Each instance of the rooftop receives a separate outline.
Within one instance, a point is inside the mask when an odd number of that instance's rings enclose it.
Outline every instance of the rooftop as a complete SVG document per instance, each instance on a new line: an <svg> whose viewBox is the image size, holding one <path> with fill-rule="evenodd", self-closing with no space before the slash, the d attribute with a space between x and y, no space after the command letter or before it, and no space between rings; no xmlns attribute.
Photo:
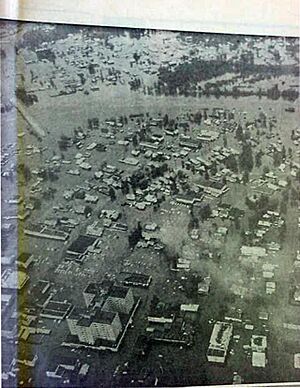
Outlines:
<svg viewBox="0 0 300 388"><path fill-rule="evenodd" d="M83 235L81 235L75 240L74 240L68 248L68 252L71 252L77 254L84 254L88 247L94 243L96 239L95 237Z"/></svg>
<svg viewBox="0 0 300 388"><path fill-rule="evenodd" d="M94 321L100 323L107 324L111 324L115 318L115 317L119 315L117 313L109 312L98 309L93 320Z"/></svg>
<svg viewBox="0 0 300 388"><path fill-rule="evenodd" d="M109 295L110 297L119 298L125 298L127 295L130 289L126 287L118 286L112 286L109 291Z"/></svg>
<svg viewBox="0 0 300 388"><path fill-rule="evenodd" d="M221 322L217 322L214 326L211 336L210 341L210 347L213 347L222 349L226 349L228 346L232 333L233 329L233 325L230 323Z"/></svg>

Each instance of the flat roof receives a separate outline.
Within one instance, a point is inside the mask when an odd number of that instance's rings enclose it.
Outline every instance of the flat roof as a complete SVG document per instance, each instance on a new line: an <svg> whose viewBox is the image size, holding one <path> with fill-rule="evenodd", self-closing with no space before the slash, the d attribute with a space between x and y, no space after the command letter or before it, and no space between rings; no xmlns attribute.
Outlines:
<svg viewBox="0 0 300 388"><path fill-rule="evenodd" d="M233 325L231 323L225 322L216 322L213 329L210 340L210 347L220 349L225 349L228 347L232 333L233 329Z"/></svg>
<svg viewBox="0 0 300 388"><path fill-rule="evenodd" d="M295 355L294 353L294 367L298 369L300 368L300 353L296 353Z"/></svg>
<svg viewBox="0 0 300 388"><path fill-rule="evenodd" d="M136 273L130 273L124 278L124 282L133 283L142 285L146 285L150 282L152 277L149 275L140 274Z"/></svg>
<svg viewBox="0 0 300 388"><path fill-rule="evenodd" d="M85 252L89 246L93 244L95 242L96 238L92 236L80 235L78 238L73 241L69 247L68 246L67 252L72 252L80 254L86 253Z"/></svg>
<svg viewBox="0 0 300 388"><path fill-rule="evenodd" d="M125 298L128 293L130 289L126 287L120 286L112 286L109 291L109 292L108 296L118 298Z"/></svg>
<svg viewBox="0 0 300 388"><path fill-rule="evenodd" d="M107 292L113 285L113 281L109 280L103 280L103 281L99 283L93 282L88 284L86 288L84 289L84 293L97 294L101 294Z"/></svg>
<svg viewBox="0 0 300 388"><path fill-rule="evenodd" d="M101 310L97 310L97 311L93 320L94 321L100 323L111 324L112 322L118 314L116 313Z"/></svg>
<svg viewBox="0 0 300 388"><path fill-rule="evenodd" d="M253 352L252 355L252 366L257 367L265 367L266 365L266 357L264 352Z"/></svg>
<svg viewBox="0 0 300 388"><path fill-rule="evenodd" d="M50 300L43 309L41 313L41 315L48 316L56 316L60 318L64 318L64 316L68 313L72 306L71 303L67 302L63 302Z"/></svg>

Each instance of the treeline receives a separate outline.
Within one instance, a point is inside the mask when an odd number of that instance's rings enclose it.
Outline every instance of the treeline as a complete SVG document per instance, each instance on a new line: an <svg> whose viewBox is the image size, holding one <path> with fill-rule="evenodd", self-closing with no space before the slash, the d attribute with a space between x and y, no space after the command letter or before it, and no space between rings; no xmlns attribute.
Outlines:
<svg viewBox="0 0 300 388"><path fill-rule="evenodd" d="M61 39L67 38L68 34L73 33L78 33L82 31L84 27L80 27L72 25L62 24L57 24L53 30L49 31L45 30L44 27L28 31L24 33L20 41L17 45L17 49L24 48L30 49L34 51L36 49L40 47L42 43L47 43Z"/></svg>
<svg viewBox="0 0 300 388"><path fill-rule="evenodd" d="M250 89L241 89L236 86L231 89L226 88L222 89L217 86L203 89L201 94L208 96L213 96L218 98L222 96L230 96L234 98L252 96L256 96L260 98L267 97L268 99L277 100L280 98L290 101L295 101L299 96L299 91L293 88L291 88L280 91L277 84L272 87L268 89L264 90L260 87L258 90Z"/></svg>
<svg viewBox="0 0 300 388"><path fill-rule="evenodd" d="M17 49L24 48L34 50L40 47L42 43L47 43L58 40L67 38L69 34L77 34L81 33L90 38L99 38L107 40L110 35L120 36L124 36L126 30L122 28L112 27L105 27L105 28L89 26L80 26L64 24L57 24L54 28L49 31L44 28L39 28L27 31L23 35L21 40L17 45ZM147 34L147 30L137 29L128 29L131 38L136 38L138 39L146 34Z"/></svg>
<svg viewBox="0 0 300 388"><path fill-rule="evenodd" d="M247 77L259 74L263 78L277 77L287 74L299 77L299 67L294 65L286 65L278 66L274 65L254 64L252 60L243 58L239 61L226 61L220 58L213 60L206 60L195 58L190 62L185 62L178 65L172 70L168 67L162 66L159 69L158 82L156 85L156 90L157 94L180 95L194 95L197 91L197 84L203 81L208 81L212 79L229 73L233 73L243 77ZM298 98L299 92L293 89L289 89L281 92L277 89L271 88L266 91L260 91L261 96L265 95L266 97L274 99L281 97L292 100ZM258 92L251 90L242 90L237 87L232 87L234 88L225 90L225 94L235 96L258 95ZM198 91L199 94L224 95L224 91L217 87L213 88L210 82L210 87L203 90Z"/></svg>

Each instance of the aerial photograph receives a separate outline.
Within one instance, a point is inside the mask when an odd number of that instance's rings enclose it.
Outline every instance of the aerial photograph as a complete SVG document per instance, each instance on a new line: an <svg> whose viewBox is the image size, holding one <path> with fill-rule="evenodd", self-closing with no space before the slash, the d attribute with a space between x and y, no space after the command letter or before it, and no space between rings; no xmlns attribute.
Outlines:
<svg viewBox="0 0 300 388"><path fill-rule="evenodd" d="M300 165L299 38L218 34L140 29L1 21L1 254L2 384L3 388L42 387L172 387L300 382Z"/></svg>

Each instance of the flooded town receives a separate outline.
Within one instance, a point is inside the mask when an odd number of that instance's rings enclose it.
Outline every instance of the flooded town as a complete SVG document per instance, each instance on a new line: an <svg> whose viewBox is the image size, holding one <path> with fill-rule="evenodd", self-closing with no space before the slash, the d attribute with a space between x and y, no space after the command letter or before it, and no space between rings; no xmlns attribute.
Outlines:
<svg viewBox="0 0 300 388"><path fill-rule="evenodd" d="M1 242L2 387L163 387L300 381L300 202L299 38L268 37L96 27L1 21L1 189L2 193Z"/></svg>

